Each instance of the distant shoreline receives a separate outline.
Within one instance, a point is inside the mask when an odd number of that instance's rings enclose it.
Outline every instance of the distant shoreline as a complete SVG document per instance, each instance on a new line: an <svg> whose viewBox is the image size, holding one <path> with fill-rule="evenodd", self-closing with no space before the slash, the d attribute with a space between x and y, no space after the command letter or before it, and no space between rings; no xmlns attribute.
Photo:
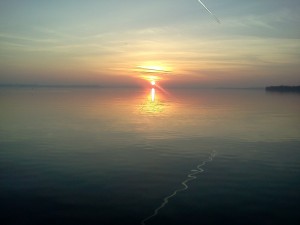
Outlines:
<svg viewBox="0 0 300 225"><path fill-rule="evenodd" d="M267 86L265 89L266 91L271 92L300 92L300 86L288 86L283 85L279 86Z"/></svg>

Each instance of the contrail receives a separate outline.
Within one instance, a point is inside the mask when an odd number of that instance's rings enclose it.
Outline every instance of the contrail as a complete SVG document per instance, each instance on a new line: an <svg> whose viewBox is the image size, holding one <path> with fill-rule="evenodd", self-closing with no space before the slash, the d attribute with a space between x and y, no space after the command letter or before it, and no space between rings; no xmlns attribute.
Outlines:
<svg viewBox="0 0 300 225"><path fill-rule="evenodd" d="M211 15L212 16L214 17L216 21L220 24L221 23L219 19L209 10L201 0L198 0L198 1Z"/></svg>

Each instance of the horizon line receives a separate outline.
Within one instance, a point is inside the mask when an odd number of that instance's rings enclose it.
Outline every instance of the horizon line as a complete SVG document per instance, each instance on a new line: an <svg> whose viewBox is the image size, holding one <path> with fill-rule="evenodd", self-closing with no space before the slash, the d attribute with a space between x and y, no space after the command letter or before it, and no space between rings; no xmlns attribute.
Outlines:
<svg viewBox="0 0 300 225"><path fill-rule="evenodd" d="M0 88L142 88L145 86L137 85L115 85L87 84L22 84L0 83ZM165 85L165 88L178 89L263 89L269 86L263 86L243 87L237 87L231 86L233 87L219 86L214 87L210 86L194 86L196 85L191 86L187 86L169 85Z"/></svg>

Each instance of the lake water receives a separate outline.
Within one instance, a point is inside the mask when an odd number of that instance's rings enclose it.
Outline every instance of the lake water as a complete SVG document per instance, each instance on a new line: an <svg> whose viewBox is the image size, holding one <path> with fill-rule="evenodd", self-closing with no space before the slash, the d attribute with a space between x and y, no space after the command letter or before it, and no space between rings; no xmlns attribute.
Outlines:
<svg viewBox="0 0 300 225"><path fill-rule="evenodd" d="M0 96L0 223L4 225L106 225L137 224L208 225L225 224L235 225L299 224L300 214L300 94L267 93L263 90L204 90L120 89L30 88L9 89L1 88Z"/></svg>

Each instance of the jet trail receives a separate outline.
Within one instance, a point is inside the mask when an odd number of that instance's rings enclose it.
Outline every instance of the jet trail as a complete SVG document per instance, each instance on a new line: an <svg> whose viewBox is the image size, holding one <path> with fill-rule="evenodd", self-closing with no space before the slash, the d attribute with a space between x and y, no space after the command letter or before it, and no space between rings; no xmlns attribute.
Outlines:
<svg viewBox="0 0 300 225"><path fill-rule="evenodd" d="M216 21L220 24L221 23L219 19L209 10L201 0L198 0L198 1L211 15L212 16L214 17Z"/></svg>

